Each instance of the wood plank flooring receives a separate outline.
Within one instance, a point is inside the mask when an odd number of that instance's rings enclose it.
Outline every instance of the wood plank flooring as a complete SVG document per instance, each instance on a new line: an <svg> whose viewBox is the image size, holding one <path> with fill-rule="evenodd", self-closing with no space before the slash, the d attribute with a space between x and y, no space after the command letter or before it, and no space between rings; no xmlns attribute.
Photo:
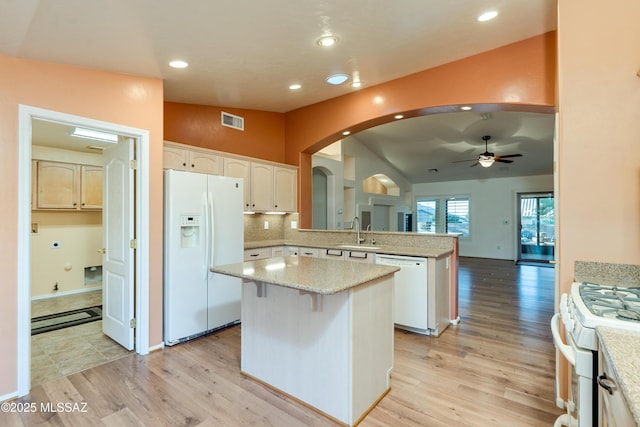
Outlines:
<svg viewBox="0 0 640 427"><path fill-rule="evenodd" d="M554 350L548 324L553 313L554 273L552 268L514 265L511 261L464 258L460 260L459 287L461 324L450 327L438 338L395 330L395 363L390 392L362 422L360 426L550 426L561 411L553 404ZM0 411L0 426L262 426L329 426L336 425L324 417L240 375L240 326L235 326L203 338L155 352L145 357L133 355L34 387L29 395L12 403L31 404L36 411L18 414ZM60 403L84 402L77 412L44 411L43 405Z"/></svg>

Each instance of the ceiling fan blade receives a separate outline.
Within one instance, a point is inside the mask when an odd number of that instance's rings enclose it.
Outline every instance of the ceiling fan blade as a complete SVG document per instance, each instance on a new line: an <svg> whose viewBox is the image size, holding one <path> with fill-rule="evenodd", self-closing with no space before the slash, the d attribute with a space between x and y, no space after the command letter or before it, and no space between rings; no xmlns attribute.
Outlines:
<svg viewBox="0 0 640 427"><path fill-rule="evenodd" d="M473 164L469 167L474 167L480 164L481 163L477 162Z"/></svg>
<svg viewBox="0 0 640 427"><path fill-rule="evenodd" d="M508 163L513 163L513 160L505 160L501 158L497 158L497 156L494 160L495 162Z"/></svg>
<svg viewBox="0 0 640 427"><path fill-rule="evenodd" d="M465 160L456 161L451 162L453 163L459 163L473 161L477 161L477 158L473 159Z"/></svg>
<svg viewBox="0 0 640 427"><path fill-rule="evenodd" d="M511 154L509 155L505 155L495 156L496 159L503 158L521 157L522 157L522 154Z"/></svg>

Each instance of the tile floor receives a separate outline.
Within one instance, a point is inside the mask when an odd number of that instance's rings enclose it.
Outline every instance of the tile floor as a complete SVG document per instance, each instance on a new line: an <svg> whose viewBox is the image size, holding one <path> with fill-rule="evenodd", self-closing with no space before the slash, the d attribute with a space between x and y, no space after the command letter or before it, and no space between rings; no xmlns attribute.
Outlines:
<svg viewBox="0 0 640 427"><path fill-rule="evenodd" d="M31 336L31 383L32 387L56 378L84 370L132 354L102 333L102 320L85 324ZM100 290L60 297L32 301L32 317L36 317L70 310L98 305L102 304L102 294Z"/></svg>

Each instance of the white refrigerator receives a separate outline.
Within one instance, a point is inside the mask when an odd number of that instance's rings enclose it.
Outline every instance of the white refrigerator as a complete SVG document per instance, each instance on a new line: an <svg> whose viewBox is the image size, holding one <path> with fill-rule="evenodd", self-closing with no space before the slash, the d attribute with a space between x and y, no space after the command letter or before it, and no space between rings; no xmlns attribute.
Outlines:
<svg viewBox="0 0 640 427"><path fill-rule="evenodd" d="M166 345L172 345L203 335L207 332L240 322L241 279L209 272L210 266L243 262L244 243L243 192L243 179L171 170L166 170L164 176L164 341Z"/></svg>

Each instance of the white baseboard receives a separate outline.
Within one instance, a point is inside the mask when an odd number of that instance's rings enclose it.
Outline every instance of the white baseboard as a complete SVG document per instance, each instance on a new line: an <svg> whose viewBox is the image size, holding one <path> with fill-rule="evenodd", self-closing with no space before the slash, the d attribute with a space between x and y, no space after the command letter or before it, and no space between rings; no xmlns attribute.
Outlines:
<svg viewBox="0 0 640 427"><path fill-rule="evenodd" d="M31 301L46 299L54 298L58 297L84 293L93 291L102 290L102 286L95 287L83 289L80 289L67 291L63 291L47 294L31 297Z"/></svg>
<svg viewBox="0 0 640 427"><path fill-rule="evenodd" d="M0 402L4 402L4 401L18 397L18 393L16 390L15 392L0 396Z"/></svg>
<svg viewBox="0 0 640 427"><path fill-rule="evenodd" d="M157 350L161 350L165 348L165 344L164 341L159 344L154 346L149 347L149 352L152 352Z"/></svg>

